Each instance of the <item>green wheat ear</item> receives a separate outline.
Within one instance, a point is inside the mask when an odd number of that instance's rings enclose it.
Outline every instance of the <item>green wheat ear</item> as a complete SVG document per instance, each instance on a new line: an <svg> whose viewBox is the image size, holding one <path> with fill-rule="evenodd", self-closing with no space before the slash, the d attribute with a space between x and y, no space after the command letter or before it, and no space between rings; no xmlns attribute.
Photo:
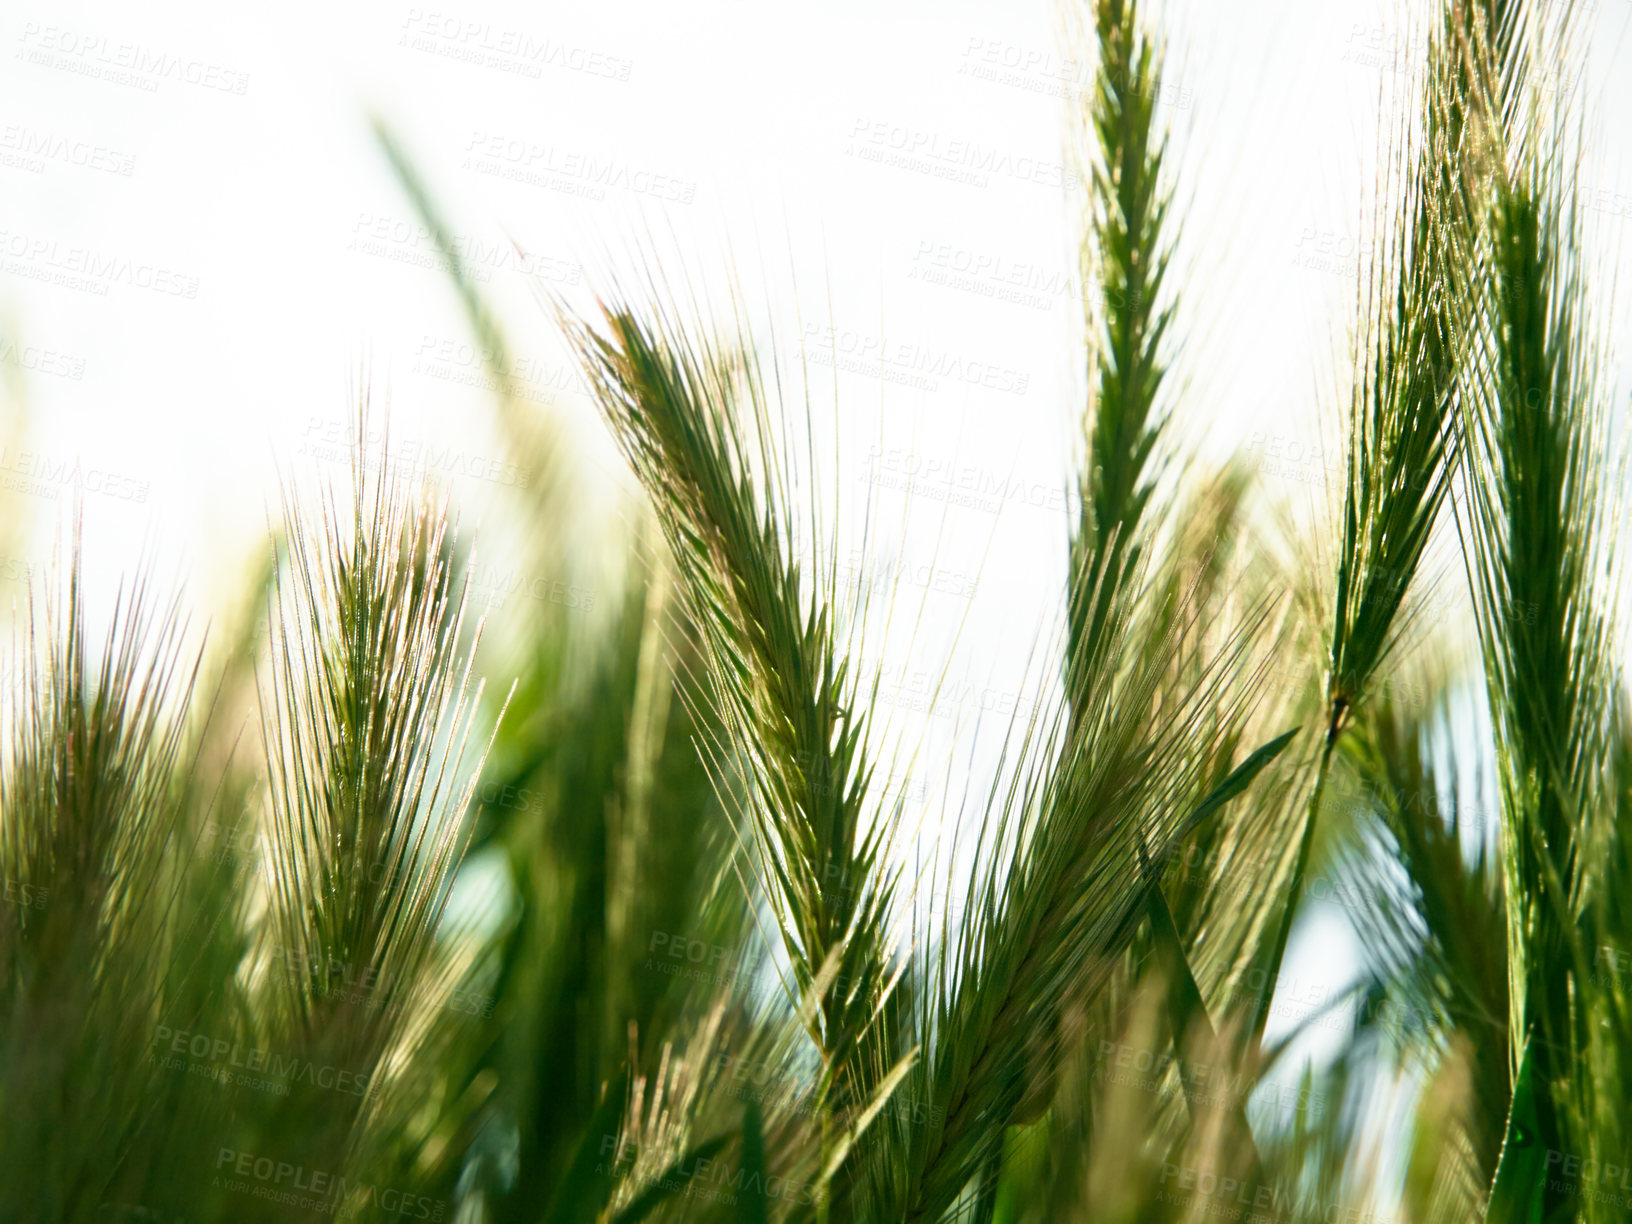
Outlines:
<svg viewBox="0 0 1632 1224"><path fill-rule="evenodd" d="M1583 1060L1625 1056L1607 1033L1583 1031L1582 1012L1598 1010L1584 899L1612 887L1599 866L1614 822L1618 676L1613 659L1613 545L1603 534L1609 481L1605 385L1593 343L1571 169L1558 155L1568 142L1557 140L1544 152L1522 138L1507 149L1507 166L1492 192L1479 282L1468 287L1485 327L1467 411L1473 490L1465 531L1495 727L1503 805L1504 884L1507 892L1511 1057L1516 1066L1513 1125L1527 1112L1547 1149L1607 1152L1595 1081L1571 1083L1566 1070ZM1582 1196L1551 1178L1533 1199L1548 1213ZM1492 1202L1505 1201L1513 1186L1511 1129Z"/></svg>
<svg viewBox="0 0 1632 1224"><path fill-rule="evenodd" d="M394 1094L399 1078L392 1060L410 1056L422 1024L433 947L470 828L470 802L482 756L469 750L482 685L471 683L471 646L465 640L463 591L452 572L445 515L408 481L395 476L390 454L368 454L366 401L358 408L350 506L342 511L331 492L316 515L285 494L288 552L268 613L274 637L269 681L262 692L271 840L265 870L268 893L266 998L271 1040L312 1060L346 1070L369 1090L332 1100L307 1100L298 1092L273 1111L259 1140L292 1162L343 1159L363 1144L367 1120L405 1106Z"/></svg>
<svg viewBox="0 0 1632 1224"><path fill-rule="evenodd" d="M1090 130L1089 215L1081 265L1089 310L1091 407L1086 419L1086 458L1079 482L1080 512L1072 534L1067 676L1086 674L1087 657L1102 649L1113 597L1148 546L1144 517L1154 495L1165 410L1162 397L1167 358L1163 344L1175 314L1166 282L1172 239L1167 222L1172 196L1164 170L1165 140L1156 119L1161 55L1142 25L1138 4L1130 0L1099 0L1092 8L1099 53L1093 93L1081 123ZM1080 704L1092 695L1074 690L1072 699Z"/></svg>
<svg viewBox="0 0 1632 1224"><path fill-rule="evenodd" d="M1465 394L1465 368L1478 328L1456 292L1477 247L1482 183L1489 172L1486 136L1494 98L1498 110L1524 86L1524 40L1535 6L1519 0L1446 1L1429 44L1419 132L1413 140L1402 129L1390 150L1403 199L1399 215L1381 218L1382 237L1365 281L1362 345L1349 418L1350 434L1327 662L1325 744L1301 837L1291 890L1266 961L1272 976L1278 975L1312 853L1320 808L1338 739L1395 651L1406 625L1401 609L1419 570L1461 456L1459 403ZM1267 998L1253 1030L1260 1036L1269 1006Z"/></svg>
<svg viewBox="0 0 1632 1224"><path fill-rule="evenodd" d="M0 909L0 1099L28 1124L0 1127L0 1214L17 1219L93 1220L103 1202L142 1184L147 1169L120 1165L121 1153L159 1160L140 1124L170 1081L151 1055L167 1003L166 956L177 933L173 903L175 845L191 814L184 808L182 779L190 764L184 712L196 682L198 660L184 648L174 605L156 609L146 579L121 590L100 648L90 639L77 523L64 591L30 604L26 645L12 647L22 684L8 702L0 751L0 871L6 894Z"/></svg>
<svg viewBox="0 0 1632 1224"><path fill-rule="evenodd" d="M724 781L740 777L746 789L752 852L794 973L793 994L821 1059L816 1094L822 1117L824 1187L900 1072L901 1056L887 1006L894 977L887 927L893 912L897 872L887 851L893 822L876 816L867 738L868 710L853 667L839 645L835 556L803 568L791 535L798 511L787 502L788 478L775 442L783 428L778 382L762 377L746 336L723 348L680 326L654 289L645 305L614 299L598 321L569 324L584 368L602 411L658 514L701 651L712 710L722 729L712 750ZM837 1179L825 1211L843 1214L850 1180Z"/></svg>
<svg viewBox="0 0 1632 1224"><path fill-rule="evenodd" d="M1177 295L1166 282L1172 255L1171 184L1164 166L1167 139L1157 120L1164 55L1133 0L1101 0L1091 7L1099 54L1093 88L1080 117L1089 142L1088 206L1081 264L1089 309L1089 410L1085 415L1086 453L1079 481L1080 508L1070 538L1065 686L1074 721L1105 695L1094 690L1098 658L1113 642L1109 617L1143 574L1141 559L1164 545L1175 555L1195 547L1194 577L1172 570L1167 613L1156 607L1147 614L1183 623L1187 598L1202 608L1216 598L1218 556L1239 510L1240 482L1224 481L1216 488L1222 510L1209 543L1194 546L1181 530L1165 538L1160 531L1182 517L1177 501L1160 484L1162 474L1194 475L1172 453L1166 384ZM1129 970L1129 991L1145 972L1158 974L1171 992L1168 1008L1170 1038L1181 1061L1181 1079L1194 1079L1186 1054L1193 1031L1205 1047L1215 1046L1216 1032L1167 894L1161 871L1143 839L1138 846L1140 872L1147 877L1146 918L1152 951L1147 967ZM1202 743L1218 751L1217 772L1200 787L1194 801L1209 804L1208 792L1224 782L1241 728L1227 719ZM1228 820L1208 819L1226 804L1221 796L1197 822L1197 832L1214 844L1228 840ZM1200 901L1200 890L1193 887L1177 895L1183 910ZM1185 1089L1193 1115L1202 1111L1198 1092ZM1251 1138L1244 1114L1235 1119L1239 1133ZM1034 1094L1032 1114L1047 1098ZM1186 630L1200 646L1203 632ZM1144 946L1129 956L1144 960Z"/></svg>

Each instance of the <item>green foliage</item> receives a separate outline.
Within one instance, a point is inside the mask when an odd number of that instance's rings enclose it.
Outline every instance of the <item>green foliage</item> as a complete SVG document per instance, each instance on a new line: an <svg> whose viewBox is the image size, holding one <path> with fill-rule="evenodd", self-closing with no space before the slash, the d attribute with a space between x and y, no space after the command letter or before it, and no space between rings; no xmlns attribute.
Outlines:
<svg viewBox="0 0 1632 1224"><path fill-rule="evenodd" d="M1289 551L1244 468L1211 471L1184 451L1191 409L1170 375L1194 301L1176 283L1175 167L1160 119L1162 33L1136 0L1092 0L1094 86L1081 101L1087 389L1053 696L1009 729L999 764L929 831L957 846L922 866L923 833L884 777L892 744L824 506L803 498L819 460L799 381L767 357L738 295L721 325L650 279L604 284L592 311L554 304L592 396L641 487L613 530L583 521L561 423L501 392L496 420L535 480L507 508L526 528L530 564L568 571L576 539L599 527L616 576L593 608L528 600L485 637L466 610L471 543L452 532L447 506L360 440L347 489L287 490L271 567L217 654L198 649L142 580L122 591L99 639L77 549L29 605L0 750L0 1219L55 1221L411 1218L487 1222L1189 1221L1250 1215L1311 1223L1400 1208L1411 1221L1624 1219L1604 1172L1632 1165L1632 722L1616 657L1618 476L1568 156L1570 115L1543 113L1534 65L1570 52L1569 27L1516 0L1448 0L1430 32L1419 108L1391 139L1377 262L1363 274L1348 452L1321 573L1284 576ZM1309 1003L1283 966L1317 881L1334 887L1365 954L1351 991ZM502 389L515 352L399 140L377 124L382 151L440 250L460 305ZM1461 674L1414 609L1452 503L1481 666ZM1301 1040L1319 1026L1335 1052L1309 1061ZM476 675L514 677L504 701L487 696Z"/></svg>

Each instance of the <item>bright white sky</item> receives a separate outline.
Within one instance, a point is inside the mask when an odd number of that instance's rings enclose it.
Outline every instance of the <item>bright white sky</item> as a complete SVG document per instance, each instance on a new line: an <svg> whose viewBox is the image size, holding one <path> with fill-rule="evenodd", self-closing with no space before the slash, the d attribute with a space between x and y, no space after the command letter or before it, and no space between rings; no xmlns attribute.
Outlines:
<svg viewBox="0 0 1632 1224"><path fill-rule="evenodd" d="M347 411L348 387L363 360L390 393L397 432L481 456L481 394L425 373L424 354L467 339L441 276L428 262L364 122L373 107L402 131L467 238L495 257L488 284L546 384L560 373L557 348L517 263L498 254L507 234L536 256L545 288L565 288L599 248L625 240L635 219L705 257L730 243L747 269L757 244L799 276L805 307L825 341L829 292L840 345L906 345L922 361L979 363L996 388L946 377L888 391L890 421L913 420L914 462L981 464L981 476L1059 486L1075 405L1069 300L1072 216L1061 190L1063 88L1075 72L1050 3L661 4L284 5L251 13L234 6L21 1L0 17L6 69L0 76L0 359L73 372L28 379L38 425L33 450L112 474L86 508L92 542L122 554L148 536L196 577L260 533L274 465ZM1409 26L1392 0L1175 0L1168 111L1189 164L1188 248L1204 273L1187 280L1188 430L1212 429L1222 447L1315 428L1317 386L1331 381L1363 240L1358 189L1388 64ZM1632 119L1632 62L1622 41L1632 2L1597 0L1592 117L1604 145ZM945 168L972 144L1010 167L970 184L877 162L909 140ZM1623 160L1594 173L1592 187L1614 193L1596 219L1618 234L1629 220L1632 176ZM88 254L90 290L42 282ZM990 564L1031 573L1031 549L998 547ZM998 529L1039 536L1039 514L1014 513ZM983 295L1005 277L1027 288L1018 303Z"/></svg>
<svg viewBox="0 0 1632 1224"><path fill-rule="evenodd" d="M504 470L480 393L454 380L474 370L461 317L367 131L374 108L401 132L473 249L538 382L559 411L584 416L534 291L573 290L598 252L649 228L705 263L729 244L750 288L762 283L754 250L766 250L774 284L797 275L807 339L862 354L882 343L904 382L847 374L839 393L884 417L880 484L911 471L955 471L983 487L1057 505L1079 401L1070 297L1073 214L1058 184L1065 155L1062 94L1079 70L1059 40L1053 3L842 3L802 9L750 4L288 4L252 13L224 6L21 1L0 18L0 363L25 366L36 431L26 448L49 473L78 460L104 490L86 500L91 553L121 564L144 540L196 587L261 537L278 457L292 470L345 414L361 364L390 396L394 432L460 457L461 472ZM1345 333L1364 236L1361 188L1388 71L1412 24L1394 0L1174 0L1167 111L1186 170L1189 273L1182 316L1185 431L1226 450L1330 434ZM1047 592L1063 529L1057 514L1011 501L1004 514L969 513L955 536L994 540L984 589L1007 603ZM1632 1L1595 0L1594 70L1585 88L1601 149L1632 120L1632 61L1623 42ZM1592 218L1615 240L1632 220L1632 170L1616 147L1588 184L1605 202ZM948 181L967 148L998 152L1001 170ZM1322 475L1318 460L1286 479L1290 495L1307 497ZM454 490L478 506L493 481L464 475ZM916 169L880 163L908 142L922 155ZM504 246L508 235L536 259L531 278ZM994 296L1004 281L1021 286L1018 302ZM46 520L63 497L31 499ZM912 374L959 365L966 378ZM856 431L857 460L878 443Z"/></svg>
<svg viewBox="0 0 1632 1224"><path fill-rule="evenodd" d="M1059 589L1066 522L1059 508L1080 401L1072 299L1074 214L1061 187L1065 104L1078 53L1061 49L1053 0L849 0L797 7L724 0L652 2L236 5L18 0L0 12L0 358L6 430L26 390L34 433L0 453L0 477L44 475L56 496L6 495L0 514L30 511L33 534L0 563L0 593L10 605L22 564L45 559L71 497L55 474L78 461L87 477L86 532L89 563L105 585L147 547L202 612L235 582L275 503L277 470L311 471L315 444L333 454L361 365L390 400L393 433L459 459L452 492L480 522L507 470L483 393L457 380L479 373L458 308L370 136L366 116L377 110L404 138L471 250L544 401L580 423L588 496L610 498L620 467L569 380L536 291L582 293L586 267L646 230L705 266L730 249L749 291L795 278L811 351L837 345L848 471L877 473L882 538L909 574L933 562L935 619L970 618L959 648L976 675L1007 691ZM1172 0L1166 108L1186 177L1181 428L1219 453L1292 454L1274 476L1294 502L1318 503L1324 473L1310 446L1323 434L1333 462L1341 382L1383 93L1410 83L1390 68L1419 25L1396 0ZM1618 256L1632 227L1632 56L1626 43L1632 0L1595 0L1585 100L1594 146L1583 176L1591 225ZM909 472L955 472L1004 507L949 510L920 498L902 538L897 484ZM888 379L844 367L882 343L895 355ZM999 155L996 171L969 170L969 147ZM1628 311L1620 311L1611 340L1627 351ZM507 235L534 257L527 269L506 252ZM890 164L910 143L916 164Z"/></svg>

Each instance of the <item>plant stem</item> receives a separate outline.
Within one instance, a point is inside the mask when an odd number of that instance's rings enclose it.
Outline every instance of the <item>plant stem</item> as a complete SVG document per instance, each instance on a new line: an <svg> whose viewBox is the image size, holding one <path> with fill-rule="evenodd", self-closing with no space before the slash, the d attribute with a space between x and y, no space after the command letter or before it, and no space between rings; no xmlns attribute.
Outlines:
<svg viewBox="0 0 1632 1224"><path fill-rule="evenodd" d="M1338 728L1335 719L1325 740L1314 786L1311 796L1285 905L1278 924L1268 963L1265 991L1259 999L1255 1014L1248 1048L1256 1055L1261 1049L1263 1035L1289 937L1299 903L1312 852L1318 815L1338 737Z"/></svg>

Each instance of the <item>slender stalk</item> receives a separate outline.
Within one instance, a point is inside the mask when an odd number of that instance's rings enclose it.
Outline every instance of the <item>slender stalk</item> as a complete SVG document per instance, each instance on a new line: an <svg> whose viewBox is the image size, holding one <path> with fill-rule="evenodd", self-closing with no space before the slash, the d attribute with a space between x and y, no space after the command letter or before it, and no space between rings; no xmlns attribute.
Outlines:
<svg viewBox="0 0 1632 1224"><path fill-rule="evenodd" d="M1451 296L1472 250L1474 206L1468 194L1481 156L1467 119L1486 88L1486 31L1511 39L1516 15L1502 12L1491 29L1489 12L1459 0L1448 0L1428 53L1421 145L1409 157L1402 226L1390 237L1389 259L1374 270L1367 339L1351 412L1351 436L1327 671L1324 744L1301 834L1289 893L1268 952L1267 981L1276 982L1303 890L1334 747L1398 640L1400 613L1451 483L1458 447L1457 377L1466 343L1466 312ZM1250 1034L1253 1048L1260 1046L1271 1002L1268 990L1258 1003ZM1505 65L1505 44L1490 54Z"/></svg>
<svg viewBox="0 0 1632 1224"><path fill-rule="evenodd" d="M1282 907L1269 945L1266 963L1272 969L1266 974L1264 988L1256 1000L1256 1007L1252 1020L1252 1049L1261 1048L1263 1035L1296 912L1307 875L1315 839L1316 820L1325 791L1337 738L1334 729L1323 745L1285 901Z"/></svg>

